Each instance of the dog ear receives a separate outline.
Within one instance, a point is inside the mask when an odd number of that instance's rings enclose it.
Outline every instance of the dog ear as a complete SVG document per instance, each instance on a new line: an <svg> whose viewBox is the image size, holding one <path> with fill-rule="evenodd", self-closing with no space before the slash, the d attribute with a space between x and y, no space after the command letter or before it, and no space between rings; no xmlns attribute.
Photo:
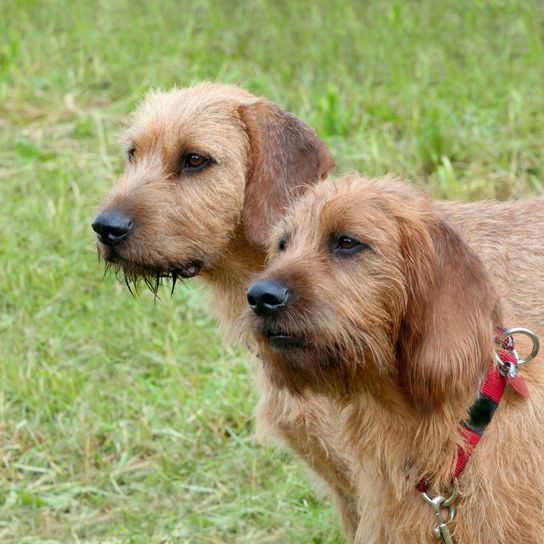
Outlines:
<svg viewBox="0 0 544 544"><path fill-rule="evenodd" d="M251 151L242 215L242 223L246 239L255 247L264 249L269 230L291 199L301 194L308 185L325 178L334 167L335 163L328 149L313 130L292 114L286 113L273 103L261 100L255 103L239 106L239 114L246 128L249 139Z"/></svg>
<svg viewBox="0 0 544 544"><path fill-rule="evenodd" d="M419 222L401 223L401 249L405 265L405 274L407 281L407 305L399 336L397 357L402 385L419 410L426 412L434 411L447 400L464 399L468 395L474 395L492 357L494 332L501 319L496 295L482 263L477 256L446 223L435 218L429 222Z"/></svg>

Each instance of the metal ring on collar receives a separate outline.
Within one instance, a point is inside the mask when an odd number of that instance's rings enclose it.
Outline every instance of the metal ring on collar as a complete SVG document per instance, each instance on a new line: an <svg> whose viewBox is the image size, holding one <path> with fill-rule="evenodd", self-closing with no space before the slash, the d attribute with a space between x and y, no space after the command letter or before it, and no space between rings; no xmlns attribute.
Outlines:
<svg viewBox="0 0 544 544"><path fill-rule="evenodd" d="M533 332L525 328L517 327L515 328L505 329L500 339L501 344L508 336L512 336L516 334L522 334L530 338L532 342L532 348L530 353L527 357L519 358L517 364L519 366L527 363L531 361L538 354L540 347L539 339Z"/></svg>

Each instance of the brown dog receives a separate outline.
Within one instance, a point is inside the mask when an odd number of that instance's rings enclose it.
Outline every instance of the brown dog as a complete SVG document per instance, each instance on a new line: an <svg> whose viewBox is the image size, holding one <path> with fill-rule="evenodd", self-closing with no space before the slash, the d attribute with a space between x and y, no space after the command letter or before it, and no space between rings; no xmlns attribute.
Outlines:
<svg viewBox="0 0 544 544"><path fill-rule="evenodd" d="M200 272L215 298L214 307L223 324L232 330L245 303L251 275L263 267L266 231L288 202L290 197L327 172L334 164L328 152L312 130L274 105L235 87L204 83L193 88L149 95L139 108L127 133L125 147L127 166L118 184L107 198L94 222L100 255L125 272L130 280L143 276L156 288L156 278L163 276L191 276ZM544 256L534 241L535 221L543 222L542 207L530 205L442 203L440 212L451 214L451 220L478 252L499 284L503 303L513 322L534 327L544 322L544 311L537 295L544 289ZM304 398L274 387L264 378L262 401L259 406L259 419L310 464L330 485L343 513L346 530L357 525L358 513L347 498L352 495L349 477L351 462L335 444L342 405L318 394ZM527 260L527 247L531 247L531 258ZM538 256L540 264L532 266Z"/></svg>
<svg viewBox="0 0 544 544"><path fill-rule="evenodd" d="M528 325L500 309L504 294L496 292L481 260L452 226L455 213L444 221L444 204L436 203L414 187L391 177L369 180L353 175L338 181L321 183L298 201L276 229L270 243L271 262L247 292L253 312L247 309L245 319L262 358L267 392L259 412L270 428L296 431L305 450L303 457L324 474L335 489L348 537L358 543L433 542L436 519L416 488L420 479L431 476L433 492L448 490L461 437L460 422L467 419L496 349L494 338L496 327ZM537 359L522 371L532 395L522 399L510 387L459 479L458 514L448 526L456 543L544 543L544 418L540 412L544 404L544 368ZM526 211L529 204L512 205L503 222L493 219L495 244L511 248L508 231L515 227L516 206ZM535 225L529 216L525 225L526 240L544 230L544 222ZM526 265L542 266L542 254L537 249L536 258L527 250ZM480 248L491 247L482 228L478 233ZM496 261L499 276L511 274ZM544 201L531 203L542 211ZM542 297L532 303L542 308Z"/></svg>
<svg viewBox="0 0 544 544"><path fill-rule="evenodd" d="M128 281L142 277L155 292L162 277L186 278L201 274L215 293L219 314L226 325L231 325L242 309L250 274L261 267L264 261L263 250L268 229L292 197L296 196L304 187L327 175L335 164L326 147L311 128L273 104L234 86L206 83L187 89L150 93L139 107L125 136L126 170L91 225L97 234L99 252L107 262L123 270Z"/></svg>

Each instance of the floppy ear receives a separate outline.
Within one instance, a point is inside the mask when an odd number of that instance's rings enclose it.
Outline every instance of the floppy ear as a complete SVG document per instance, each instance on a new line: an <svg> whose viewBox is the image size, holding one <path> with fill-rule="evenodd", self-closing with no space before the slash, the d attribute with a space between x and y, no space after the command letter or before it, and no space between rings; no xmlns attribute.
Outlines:
<svg viewBox="0 0 544 544"><path fill-rule="evenodd" d="M326 177L334 167L335 163L328 149L313 130L293 115L285 112L273 103L261 100L254 103L240 106L239 114L246 128L251 148L250 159L242 216L242 224L246 238L253 246L263 249L266 244L266 238L270 228L291 199L302 193L306 186Z"/></svg>
<svg viewBox="0 0 544 544"><path fill-rule="evenodd" d="M401 249L405 264L405 273L407 284L407 302L406 313L400 330L397 357L402 384L417 408L425 412L433 411L445 402L464 398L468 395L474 395L492 357L495 327L502 324L496 295L482 263L477 256L446 223L434 218L429 221L401 222Z"/></svg>

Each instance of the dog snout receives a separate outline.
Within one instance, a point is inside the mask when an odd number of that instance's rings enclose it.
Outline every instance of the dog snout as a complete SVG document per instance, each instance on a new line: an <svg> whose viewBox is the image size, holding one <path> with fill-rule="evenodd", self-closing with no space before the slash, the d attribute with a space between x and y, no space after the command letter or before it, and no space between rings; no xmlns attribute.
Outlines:
<svg viewBox="0 0 544 544"><path fill-rule="evenodd" d="M262 280L253 284L249 289L247 293L247 299L250 306L257 316L263 316L272 315L285 306L290 297L290 292L287 286L282 282L278 280Z"/></svg>
<svg viewBox="0 0 544 544"><path fill-rule="evenodd" d="M99 240L106 245L111 246L116 245L127 237L133 227L133 223L130 217L124 213L117 210L106 210L96 216L91 225L93 229L98 235Z"/></svg>

